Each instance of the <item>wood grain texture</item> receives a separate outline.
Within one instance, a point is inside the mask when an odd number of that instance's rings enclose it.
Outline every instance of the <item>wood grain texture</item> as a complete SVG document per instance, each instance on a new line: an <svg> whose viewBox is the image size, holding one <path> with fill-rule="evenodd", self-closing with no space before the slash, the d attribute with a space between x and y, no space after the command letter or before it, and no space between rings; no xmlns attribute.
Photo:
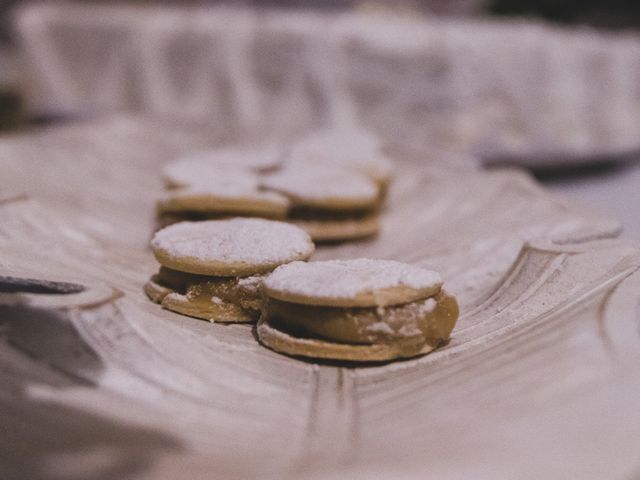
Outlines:
<svg viewBox="0 0 640 480"><path fill-rule="evenodd" d="M397 179L392 187L382 233L376 240L319 249L314 259L365 256L397 259L438 269L461 302L462 315L448 346L419 359L361 367L303 361L276 354L258 345L249 326L212 324L167 312L146 299L141 287L157 267L146 247L152 224L152 201L160 187L157 166L175 154L207 144L206 135L124 117L104 122L0 139L0 170L3 174L0 214L0 470L1 478L143 479L208 478L529 478L631 478L640 472L637 441L640 435L640 382L638 336L640 277L640 251L635 243L617 239L618 224L559 202L520 171L483 171L467 164L414 158L399 154ZM85 290L59 293L16 292L15 285L33 285L35 280L80 284Z"/></svg>

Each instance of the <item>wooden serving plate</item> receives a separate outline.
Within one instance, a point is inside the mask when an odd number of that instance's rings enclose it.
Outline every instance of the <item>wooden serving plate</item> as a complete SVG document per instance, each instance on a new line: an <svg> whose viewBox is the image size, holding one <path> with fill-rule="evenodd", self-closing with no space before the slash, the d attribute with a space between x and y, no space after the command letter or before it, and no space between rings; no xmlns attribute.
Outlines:
<svg viewBox="0 0 640 480"><path fill-rule="evenodd" d="M141 287L157 267L146 245L152 230L153 202L161 187L157 166L177 154L207 145L207 136L194 130L122 117L98 123L68 126L0 140L0 169L3 178L0 205L0 410L0 478L142 479L211 478L477 478L632 478L640 473L637 442L640 437L638 314L640 291L640 251L637 245L618 238L618 223L567 205L547 193L520 170L480 171L473 163L440 157L424 158L397 150L398 166L382 234L372 241L319 249L314 258L367 256L397 259L438 269L460 301L463 313L448 345L424 357L387 364L363 365L315 363L279 355L258 345L250 326L213 324L167 312L146 299Z"/></svg>

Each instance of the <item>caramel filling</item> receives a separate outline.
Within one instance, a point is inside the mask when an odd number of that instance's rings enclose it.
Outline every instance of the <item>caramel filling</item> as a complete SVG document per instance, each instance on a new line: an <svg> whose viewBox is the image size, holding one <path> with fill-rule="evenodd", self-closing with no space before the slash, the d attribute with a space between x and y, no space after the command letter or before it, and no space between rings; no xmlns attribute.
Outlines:
<svg viewBox="0 0 640 480"><path fill-rule="evenodd" d="M347 210L325 209L310 207L294 207L289 212L289 218L293 220L327 221L341 221L364 220L376 214L376 209L363 209Z"/></svg>
<svg viewBox="0 0 640 480"><path fill-rule="evenodd" d="M438 346L448 338L456 323L459 311L455 298L441 289L435 296L401 305L387 307L353 308L343 308L302 305L271 299L266 299L263 311L264 318L273 326L296 336L320 339L339 343L368 345L382 343L404 343L411 345L422 343Z"/></svg>
<svg viewBox="0 0 640 480"><path fill-rule="evenodd" d="M379 226L379 215L377 209L347 210L343 211L304 207L296 207L289 211L289 215L285 219L282 215L270 214L264 212L256 213L223 211L209 212L186 210L178 212L160 211L157 216L157 227L162 228L183 221L203 221L230 218L236 216L256 216L264 218L290 221L307 231L315 241L338 241L346 239L366 237L377 233Z"/></svg>
<svg viewBox="0 0 640 480"><path fill-rule="evenodd" d="M283 218L287 215L288 206L284 204L261 202L256 200L236 199L219 199L215 201L200 200L199 202L197 198L194 200L167 199L159 202L156 207L159 214L171 214L179 216L186 215L200 215L206 217L213 215L215 216L226 215L256 216L270 218Z"/></svg>
<svg viewBox="0 0 640 480"><path fill-rule="evenodd" d="M248 277L220 277L190 274L177 271L161 266L159 273L153 277L153 281L161 286L168 288L185 296L195 309L199 306L204 310L211 305L221 305L230 304L238 307L253 317L257 318L262 304L262 274Z"/></svg>
<svg viewBox="0 0 640 480"><path fill-rule="evenodd" d="M165 212L159 212L157 215L157 223L162 227L184 221L200 221L224 219L240 216L247 217L255 217L278 220L282 220L285 218L281 213L262 211L232 211L204 212L200 211L184 210L185 211Z"/></svg>

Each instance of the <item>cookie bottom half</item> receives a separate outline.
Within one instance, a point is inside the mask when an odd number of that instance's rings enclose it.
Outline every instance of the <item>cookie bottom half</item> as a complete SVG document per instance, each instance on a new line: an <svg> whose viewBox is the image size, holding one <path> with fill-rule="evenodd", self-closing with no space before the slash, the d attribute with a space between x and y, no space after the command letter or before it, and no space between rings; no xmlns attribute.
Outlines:
<svg viewBox="0 0 640 480"><path fill-rule="evenodd" d="M219 211L215 212L185 211L179 212L159 212L156 216L156 231L173 224L185 221L192 221L223 220L237 217L254 218L262 218L270 220L277 220L286 221L286 217L282 215L273 215L244 212Z"/></svg>
<svg viewBox="0 0 640 480"><path fill-rule="evenodd" d="M454 297L441 290L433 297L398 306L379 308L344 308L309 306L268 299L265 303L257 331L260 341L268 347L283 353L317 358L354 361L379 361L411 357L429 352L447 341L460 313Z"/></svg>
<svg viewBox="0 0 640 480"><path fill-rule="evenodd" d="M350 210L345 211L305 207L295 207L289 214L288 221L305 230L317 242L335 242L366 238L374 235L380 230L380 215L378 209Z"/></svg>
<svg viewBox="0 0 640 480"><path fill-rule="evenodd" d="M151 300L162 305L165 309L181 314L214 322L227 323L245 323L254 322L258 319L262 302L262 296L261 289L262 277L258 275L250 277L211 277L184 273L162 267L159 273L153 276L144 287L144 291Z"/></svg>
<svg viewBox="0 0 640 480"><path fill-rule="evenodd" d="M410 358L428 353L438 347L426 343L414 346L387 344L359 345L347 344L307 337L295 337L289 333L272 326L262 318L258 321L257 330L259 341L265 346L273 350L287 355L329 360L337 360L359 362L372 362L387 361L404 358Z"/></svg>
<svg viewBox="0 0 640 480"><path fill-rule="evenodd" d="M253 215L235 212L207 212L185 211L180 213L168 212L159 213L156 218L156 230L184 221L222 220L239 216L244 217L256 217L289 222L305 230L315 242L337 242L367 238L376 235L380 229L380 216L378 212L373 212L366 215L324 215L320 216L312 215L294 215L287 217L260 215Z"/></svg>

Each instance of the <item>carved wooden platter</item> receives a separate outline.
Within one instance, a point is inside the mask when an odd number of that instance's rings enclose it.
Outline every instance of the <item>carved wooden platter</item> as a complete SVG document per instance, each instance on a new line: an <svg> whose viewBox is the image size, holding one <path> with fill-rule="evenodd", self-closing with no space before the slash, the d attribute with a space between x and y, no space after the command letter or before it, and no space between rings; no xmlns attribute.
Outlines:
<svg viewBox="0 0 640 480"><path fill-rule="evenodd" d="M479 170L474 163L439 155L416 155L396 149L397 171L381 236L372 241L319 249L314 258L366 256L397 259L438 269L460 300L463 312L449 344L432 354L406 361L362 366L310 362L279 355L258 345L250 326L212 324L165 311L145 298L141 286L157 267L146 245L152 230L153 201L161 187L157 166L176 155L208 144L207 135L192 129L122 117L98 123L75 125L0 139L0 340L0 478L97 479L258 478L475 478L632 478L639 473L640 399L639 339L640 251L635 243L618 239L618 223L565 204L547 193L520 170Z"/></svg>

